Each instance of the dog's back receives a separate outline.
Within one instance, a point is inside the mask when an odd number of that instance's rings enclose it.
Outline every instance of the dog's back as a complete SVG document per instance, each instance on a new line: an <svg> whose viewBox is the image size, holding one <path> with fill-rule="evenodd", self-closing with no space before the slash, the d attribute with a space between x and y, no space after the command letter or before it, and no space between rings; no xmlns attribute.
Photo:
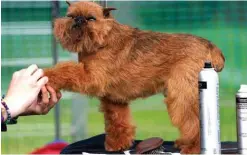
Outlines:
<svg viewBox="0 0 247 155"><path fill-rule="evenodd" d="M208 40L201 37L189 34L174 34L162 33L147 31L135 30L138 31L134 33L134 42L133 47L131 53L132 57L137 58L136 54L142 59L150 59L150 61L156 61L157 65L159 64L163 64L164 62L168 63L173 64L180 61L185 58L189 58L196 61L202 61L202 65L205 63L203 62L207 60L211 61L214 67L218 72L222 70L224 66L225 59L221 51L218 47Z"/></svg>

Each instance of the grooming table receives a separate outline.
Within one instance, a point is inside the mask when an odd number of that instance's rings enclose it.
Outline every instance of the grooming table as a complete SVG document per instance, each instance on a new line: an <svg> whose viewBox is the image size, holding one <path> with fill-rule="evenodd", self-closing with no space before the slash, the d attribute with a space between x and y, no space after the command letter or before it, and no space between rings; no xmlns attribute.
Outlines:
<svg viewBox="0 0 247 155"><path fill-rule="evenodd" d="M136 150L135 149L138 143L139 143L143 140L135 140L133 145L129 150L122 152L121 151L117 152L109 152L104 149L104 146L105 134L102 134L95 136L88 139L82 140L71 144L63 149L60 153L61 154L136 154ZM237 154L237 143L235 142L222 142L221 145L222 154ZM163 153L155 153L158 154L180 154L178 149L174 148L174 142L168 141L164 141L162 145L164 149Z"/></svg>

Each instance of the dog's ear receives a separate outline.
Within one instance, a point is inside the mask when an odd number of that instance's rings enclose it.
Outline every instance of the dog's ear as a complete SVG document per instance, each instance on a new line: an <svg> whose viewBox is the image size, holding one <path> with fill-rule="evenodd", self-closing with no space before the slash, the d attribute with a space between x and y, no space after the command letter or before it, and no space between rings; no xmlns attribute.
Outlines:
<svg viewBox="0 0 247 155"><path fill-rule="evenodd" d="M66 2L68 5L69 7L71 4L71 2L67 1L69 0L66 0Z"/></svg>
<svg viewBox="0 0 247 155"><path fill-rule="evenodd" d="M103 13L104 17L108 18L109 16L110 18L110 12L113 10L118 10L115 8L103 8Z"/></svg>

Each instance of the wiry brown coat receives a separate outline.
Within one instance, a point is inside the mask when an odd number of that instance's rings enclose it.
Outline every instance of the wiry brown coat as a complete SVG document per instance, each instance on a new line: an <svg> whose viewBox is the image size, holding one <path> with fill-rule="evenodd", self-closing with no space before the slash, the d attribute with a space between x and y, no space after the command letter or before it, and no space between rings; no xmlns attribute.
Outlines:
<svg viewBox="0 0 247 155"><path fill-rule="evenodd" d="M207 40L199 37L187 34L172 34L143 31L121 24L116 21L108 14L110 9L104 9L96 3L90 2L77 2L70 5L67 13L70 17L59 18L55 21L54 34L57 39L65 49L79 54L79 63L75 62L63 62L56 65L55 67L45 70L45 75L49 76L49 85L58 90L62 89L98 97L101 101L101 109L104 114L105 120L106 141L105 146L107 150L121 150L130 147L135 135L135 128L131 121L129 106L130 101L138 98L147 97L158 93L162 93L167 96L166 101L169 115L173 124L179 128L181 136L176 142L182 153L200 153L199 128L198 87L198 74L206 60L210 60L217 71L221 71L224 66L224 57L219 49L213 44ZM72 28L76 16L82 16L86 18L89 16L97 17L95 21L87 21L78 28Z"/></svg>

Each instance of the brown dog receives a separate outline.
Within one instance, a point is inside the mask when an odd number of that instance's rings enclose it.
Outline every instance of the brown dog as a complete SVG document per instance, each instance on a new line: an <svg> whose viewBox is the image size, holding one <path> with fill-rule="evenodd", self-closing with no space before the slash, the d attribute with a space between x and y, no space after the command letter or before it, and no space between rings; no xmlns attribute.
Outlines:
<svg viewBox="0 0 247 155"><path fill-rule="evenodd" d="M45 75L49 77L49 85L58 90L62 89L98 97L101 101L101 109L104 114L106 138L105 146L108 151L113 151L126 149L131 146L135 135L135 127L131 122L131 116L129 108L129 102L137 98L147 97L154 94L161 93L167 96L166 101L169 115L173 124L179 129L181 136L176 142L182 153L200 153L199 129L198 86L198 75L206 60L210 60L217 71L221 71L224 66L224 57L219 49L213 44L207 40L202 38L187 34L172 34L143 31L121 24L112 18L110 11L115 8L103 8L98 4L91 2L76 2L69 5L67 17L56 19L54 27L54 34L57 40L61 43L62 47L68 50L79 54L79 63L73 62L65 62L57 64L55 67L45 70Z"/></svg>

